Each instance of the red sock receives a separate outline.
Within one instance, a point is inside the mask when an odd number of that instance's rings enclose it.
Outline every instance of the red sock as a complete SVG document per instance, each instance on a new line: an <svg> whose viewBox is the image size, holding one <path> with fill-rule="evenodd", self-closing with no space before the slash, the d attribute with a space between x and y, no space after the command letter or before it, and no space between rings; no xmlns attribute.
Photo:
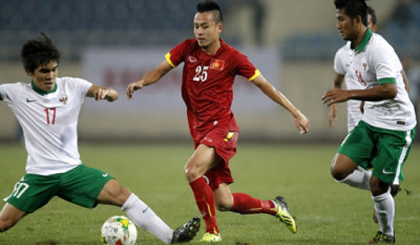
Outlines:
<svg viewBox="0 0 420 245"><path fill-rule="evenodd" d="M255 198L243 193L232 193L233 199L234 199L233 204L233 205L230 211L236 212L242 214L266 213L270 214L275 215L277 212L276 208L274 204L271 200L262 200Z"/></svg>
<svg viewBox="0 0 420 245"><path fill-rule="evenodd" d="M219 232L216 220L215 206L214 201L214 195L211 189L206 182L202 176L196 180L190 183L189 183L194 195L197 206L206 224L206 233L213 233L218 234Z"/></svg>

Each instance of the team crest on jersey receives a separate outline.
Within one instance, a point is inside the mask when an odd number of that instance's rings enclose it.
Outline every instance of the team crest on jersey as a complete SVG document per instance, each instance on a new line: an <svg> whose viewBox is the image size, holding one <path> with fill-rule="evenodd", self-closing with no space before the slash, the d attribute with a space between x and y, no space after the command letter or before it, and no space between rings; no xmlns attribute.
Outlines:
<svg viewBox="0 0 420 245"><path fill-rule="evenodd" d="M367 63L363 63L362 65L365 72L366 70L367 72Z"/></svg>
<svg viewBox="0 0 420 245"><path fill-rule="evenodd" d="M221 71L223 70L225 65L225 61L224 60L212 59L210 65L210 69L215 70Z"/></svg>
<svg viewBox="0 0 420 245"><path fill-rule="evenodd" d="M197 60L196 58L192 56L188 56L188 59L190 63L194 63L198 61Z"/></svg>
<svg viewBox="0 0 420 245"><path fill-rule="evenodd" d="M64 97L60 97L59 100L59 101L65 105L66 105L68 97L67 99L67 96L62 96Z"/></svg>
<svg viewBox="0 0 420 245"><path fill-rule="evenodd" d="M369 68L367 63L366 58L362 58L361 62L363 70L366 72L367 72Z"/></svg>

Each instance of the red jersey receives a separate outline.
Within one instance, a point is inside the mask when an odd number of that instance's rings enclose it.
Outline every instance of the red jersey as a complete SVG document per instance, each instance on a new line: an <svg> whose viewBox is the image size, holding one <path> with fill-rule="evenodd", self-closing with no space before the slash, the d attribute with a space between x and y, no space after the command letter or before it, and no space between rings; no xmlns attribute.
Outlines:
<svg viewBox="0 0 420 245"><path fill-rule="evenodd" d="M242 75L251 81L261 74L248 59L247 57L227 44L223 40L219 40L221 45L215 55L210 55L204 52L199 46L196 39L187 39L168 52L165 57L168 62L172 67L176 67L182 62L184 62L182 89L182 93L183 99L187 107L188 120L191 133L194 139L197 134L201 134L207 132L216 126L226 126L233 131L239 131L231 109L231 105L233 100L233 85L235 75Z"/></svg>

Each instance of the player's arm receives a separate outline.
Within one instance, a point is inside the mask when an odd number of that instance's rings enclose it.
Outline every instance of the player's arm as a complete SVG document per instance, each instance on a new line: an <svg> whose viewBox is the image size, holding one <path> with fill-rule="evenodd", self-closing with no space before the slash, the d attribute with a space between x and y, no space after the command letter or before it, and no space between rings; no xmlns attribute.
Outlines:
<svg viewBox="0 0 420 245"><path fill-rule="evenodd" d="M362 115L363 113L364 115L364 107L365 101L363 100L360 102L359 109Z"/></svg>
<svg viewBox="0 0 420 245"><path fill-rule="evenodd" d="M401 72L402 76L406 91L409 92L410 90L409 81L406 74L404 70L401 70Z"/></svg>
<svg viewBox="0 0 420 245"><path fill-rule="evenodd" d="M323 103L329 106L340 102L344 102L350 99L358 100L373 101L378 101L388 99L392 99L396 97L397 93L397 87L395 81L392 83L383 83L377 86L368 89L360 90L352 90L334 89L326 91L323 95L322 98Z"/></svg>
<svg viewBox="0 0 420 245"><path fill-rule="evenodd" d="M331 128L335 128L335 125L334 121L337 120L337 107L334 103L331 107L329 114L329 125ZM342 85L344 81L344 75L340 74L336 72L335 75L333 86L333 88L336 88L341 89Z"/></svg>
<svg viewBox="0 0 420 245"><path fill-rule="evenodd" d="M118 99L118 92L112 88L108 87L104 87L97 85L92 85L89 89L86 96L89 97L93 98L98 101L104 99L105 99L110 102L114 101Z"/></svg>
<svg viewBox="0 0 420 245"><path fill-rule="evenodd" d="M126 90L126 94L128 99L132 99L134 91L140 89L144 86L150 85L156 82L173 68L173 66L171 66L167 60L165 60L158 66L154 69L145 74L142 79L136 82L129 84Z"/></svg>
<svg viewBox="0 0 420 245"><path fill-rule="evenodd" d="M263 92L263 93L277 103L290 112L293 116L295 120L295 124L302 135L308 132L310 128L310 122L292 103L279 91L273 86L261 75L260 75L251 81Z"/></svg>

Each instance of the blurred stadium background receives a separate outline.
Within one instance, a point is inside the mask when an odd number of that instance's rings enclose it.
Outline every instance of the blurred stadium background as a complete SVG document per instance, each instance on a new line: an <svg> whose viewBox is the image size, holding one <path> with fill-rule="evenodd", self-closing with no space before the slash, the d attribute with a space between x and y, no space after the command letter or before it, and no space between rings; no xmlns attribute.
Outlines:
<svg viewBox="0 0 420 245"><path fill-rule="evenodd" d="M50 36L61 51L60 76L70 76L83 77L94 83L115 87L120 93L120 101L110 104L86 100L79 122L79 141L111 142L188 141L189 135L184 106L181 97L180 88L182 65L170 73L161 81L136 93L134 99L128 102L124 93L126 86L140 78L146 72L160 63L171 48L186 38L193 38L193 18L198 0L64 0L0 0L0 83L30 82L20 63L19 57L20 49L26 40L39 36L39 30ZM312 130L307 136L300 136L294 126L293 118L283 109L277 106L250 84L239 78L235 84L236 93L233 109L241 130L241 140L259 141L318 142L341 141L346 133L346 111L344 103L339 106L340 114L336 129L331 130L328 125L328 109L321 104L321 94L332 86L334 53L344 44L336 30L334 0L218 0L224 14L224 30L221 37L236 48L249 56L266 78L285 94L311 120ZM413 100L418 104L417 92L420 88L420 0L370 0L368 4L376 10L379 28L378 32L392 44L403 61L405 70L410 77ZM12 142L20 139L16 120L5 103L0 103L0 142Z"/></svg>

